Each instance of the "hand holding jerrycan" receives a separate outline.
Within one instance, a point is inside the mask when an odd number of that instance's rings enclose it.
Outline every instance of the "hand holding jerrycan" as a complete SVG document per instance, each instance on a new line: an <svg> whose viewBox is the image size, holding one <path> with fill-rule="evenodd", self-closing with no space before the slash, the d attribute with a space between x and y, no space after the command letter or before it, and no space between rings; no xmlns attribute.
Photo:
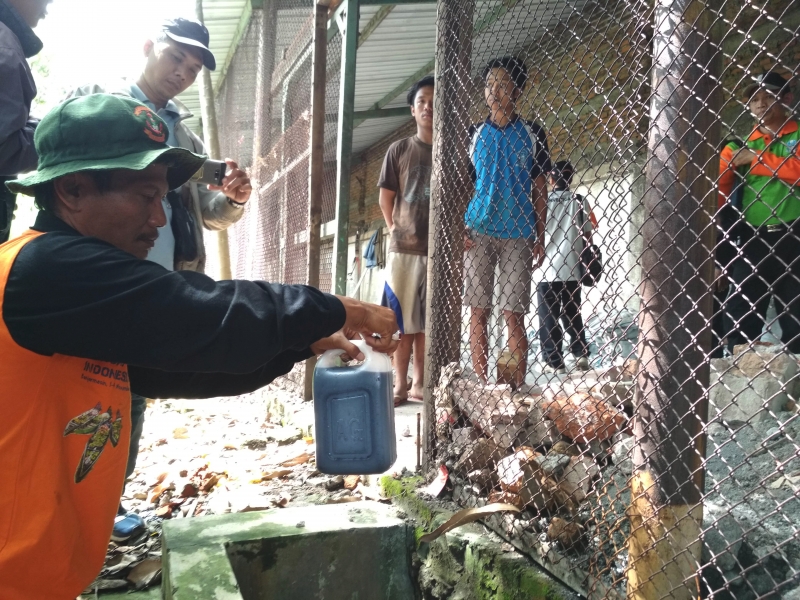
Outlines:
<svg viewBox="0 0 800 600"><path fill-rule="evenodd" d="M313 389L317 445L316 450L317 469L326 474L378 474L387 470L397 459L394 410L392 398L393 378L390 356L375 351L362 340L352 342L363 352L365 359L361 365L347 366L341 361L342 350L329 350L318 359L314 374Z"/></svg>

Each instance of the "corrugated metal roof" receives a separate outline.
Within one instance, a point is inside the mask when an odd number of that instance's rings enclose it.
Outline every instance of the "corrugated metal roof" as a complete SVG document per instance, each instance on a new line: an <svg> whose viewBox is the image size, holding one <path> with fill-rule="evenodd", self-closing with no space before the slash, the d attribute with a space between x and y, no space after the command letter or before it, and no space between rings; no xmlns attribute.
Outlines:
<svg viewBox="0 0 800 600"><path fill-rule="evenodd" d="M390 108L404 106L406 90L398 87L432 61L435 53L437 3L396 5L359 48L357 58L355 98L355 110L366 110L374 107L380 101L381 107ZM582 9L587 0L521 0L510 9L508 0L478 0L474 18L475 25L480 30L473 43L473 66L475 75L489 58L508 53L526 46L539 37L543 31ZM243 22L242 15L249 10L249 0L203 0L206 24L210 31L212 48L220 65L225 65L232 45L239 40L237 33ZM354 130L353 151L358 153L368 148L406 122L406 117L367 120ZM179 98L198 116L200 108L197 87L193 86ZM362 6L359 21L359 29L363 32L370 21L383 7L379 6ZM309 8L294 9L299 23L307 20L313 3L309 0ZM275 51L280 52L292 41L279 36ZM212 76L216 88L222 72L221 67ZM386 97L394 90L398 90L392 99Z"/></svg>
<svg viewBox="0 0 800 600"><path fill-rule="evenodd" d="M356 67L355 110L367 110L376 103L431 61L434 55L436 38L436 3L396 6L358 50ZM379 9L373 5L361 8L360 27L362 31ZM405 106L405 90L385 104L386 108ZM354 135L354 151L359 152L363 147L356 148ZM397 121L393 119L381 119L381 121ZM385 129L379 126L375 131ZM362 140L366 141L365 136L361 135ZM360 126L365 127L369 121Z"/></svg>
<svg viewBox="0 0 800 600"><path fill-rule="evenodd" d="M210 49L216 58L217 68L211 75L212 82L216 89L225 66L228 62L230 53L234 44L237 40L241 25L245 23L246 16L249 12L249 0L203 0L203 13L205 24L209 31L210 41ZM199 127L201 112L198 83L195 83L177 98L196 116L186 122L193 130L198 131Z"/></svg>

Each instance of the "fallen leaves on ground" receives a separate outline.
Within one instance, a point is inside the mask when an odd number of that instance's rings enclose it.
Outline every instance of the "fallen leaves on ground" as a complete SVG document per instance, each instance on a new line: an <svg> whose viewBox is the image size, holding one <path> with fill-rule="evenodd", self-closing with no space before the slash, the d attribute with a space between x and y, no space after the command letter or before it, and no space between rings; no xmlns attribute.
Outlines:
<svg viewBox="0 0 800 600"><path fill-rule="evenodd" d="M443 534L453 529L468 523L476 521L489 514L508 511L519 513L521 509L510 504L498 503L494 503L481 507L464 509L455 513L449 520L432 532L420 537L420 542L430 543L435 540Z"/></svg>

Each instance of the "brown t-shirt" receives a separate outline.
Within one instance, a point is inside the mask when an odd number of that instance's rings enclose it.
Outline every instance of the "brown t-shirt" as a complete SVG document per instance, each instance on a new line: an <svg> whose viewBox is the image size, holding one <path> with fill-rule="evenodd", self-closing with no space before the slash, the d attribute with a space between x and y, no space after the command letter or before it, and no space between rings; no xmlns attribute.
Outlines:
<svg viewBox="0 0 800 600"><path fill-rule="evenodd" d="M388 149L378 183L378 187L396 192L392 216L394 222L394 226L388 251L420 255L427 255L428 249L430 186L432 167L432 145L423 143L416 135L394 143Z"/></svg>

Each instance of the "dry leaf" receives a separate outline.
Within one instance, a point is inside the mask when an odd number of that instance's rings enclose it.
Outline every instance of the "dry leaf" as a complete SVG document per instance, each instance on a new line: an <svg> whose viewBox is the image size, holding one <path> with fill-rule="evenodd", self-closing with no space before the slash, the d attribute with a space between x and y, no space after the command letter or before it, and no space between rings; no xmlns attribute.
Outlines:
<svg viewBox="0 0 800 600"><path fill-rule="evenodd" d="M361 480L360 475L349 475L344 477L343 481L344 483L344 488L351 491L356 489Z"/></svg>
<svg viewBox="0 0 800 600"><path fill-rule="evenodd" d="M772 483L770 484L770 488L775 489L779 488L783 485L786 480L786 478L782 476L776 480Z"/></svg>
<svg viewBox="0 0 800 600"><path fill-rule="evenodd" d="M188 483L184 485L184 486L180 494L181 497L186 498L191 498L197 496L198 490L196 486L192 483Z"/></svg>
<svg viewBox="0 0 800 600"><path fill-rule="evenodd" d="M168 486L162 484L158 484L152 489L148 498L148 502L152 504L157 502L161 495L167 488Z"/></svg>
<svg viewBox="0 0 800 600"><path fill-rule="evenodd" d="M169 504L158 508L155 512L155 516L165 519L170 519L172 515L172 508Z"/></svg>
<svg viewBox="0 0 800 600"><path fill-rule="evenodd" d="M272 471L264 472L261 479L253 481L256 483L263 481L268 481L273 479L285 477L293 472L291 469L278 469Z"/></svg>
<svg viewBox="0 0 800 600"><path fill-rule="evenodd" d="M288 505L291 500L291 495L284 491L279 493L279 499L276 505L282 508Z"/></svg>
<svg viewBox="0 0 800 600"><path fill-rule="evenodd" d="M157 583L160 578L162 570L161 558L148 558L143 561L134 567L128 575L127 580L133 584L136 590L141 590Z"/></svg>
<svg viewBox="0 0 800 600"><path fill-rule="evenodd" d="M449 475L445 465L440 465L437 477L426 487L421 490L434 497L438 497L444 488L448 480Z"/></svg>
<svg viewBox="0 0 800 600"><path fill-rule="evenodd" d="M504 503L513 505L523 509L524 503L520 495L518 494L506 491L492 491L488 497L489 504L500 503Z"/></svg>
<svg viewBox="0 0 800 600"><path fill-rule="evenodd" d="M213 489L219 480L219 478L216 474L212 474L209 478L204 481L200 487L201 490L206 493Z"/></svg>
<svg viewBox="0 0 800 600"><path fill-rule="evenodd" d="M307 453L302 453L302 454L287 460L283 462L279 463L279 466L289 467L307 463L313 456Z"/></svg>
<svg viewBox="0 0 800 600"><path fill-rule="evenodd" d="M361 498L356 496L344 496L342 497L333 498L329 498L324 502L327 504L332 504L347 503L352 502L361 501Z"/></svg>
<svg viewBox="0 0 800 600"><path fill-rule="evenodd" d="M138 556L127 554L119 554L119 555L107 561L103 567L102 574L104 576L118 573L127 568L138 560Z"/></svg>
<svg viewBox="0 0 800 600"><path fill-rule="evenodd" d="M178 427L173 430L173 437L176 439L188 439L188 429L185 427Z"/></svg>
<svg viewBox="0 0 800 600"><path fill-rule="evenodd" d="M481 507L464 509L456 513L445 523L432 532L420 537L420 542L430 543L435 540L443 534L453 529L468 523L476 521L489 514L508 511L519 513L521 509L510 504L500 503L494 503Z"/></svg>
<svg viewBox="0 0 800 600"><path fill-rule="evenodd" d="M90 587L84 590L83 594L93 596L96 590L104 590L125 588L129 587L127 581L114 579L98 579L92 583Z"/></svg>

